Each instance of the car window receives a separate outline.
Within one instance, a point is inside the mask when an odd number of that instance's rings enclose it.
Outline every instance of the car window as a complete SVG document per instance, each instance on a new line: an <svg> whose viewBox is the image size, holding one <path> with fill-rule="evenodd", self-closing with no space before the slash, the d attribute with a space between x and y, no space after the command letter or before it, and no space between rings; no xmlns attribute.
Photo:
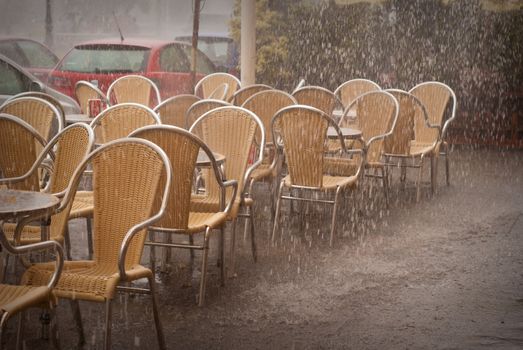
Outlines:
<svg viewBox="0 0 523 350"><path fill-rule="evenodd" d="M210 74L215 72L216 70L214 65L205 54L198 50L197 53L197 67L196 71L199 73L206 74ZM183 48L188 59L190 62L192 47L189 45L184 45Z"/></svg>
<svg viewBox="0 0 523 350"><path fill-rule="evenodd" d="M58 61L57 57L49 51L49 50L38 43L30 41L18 41L18 45L23 52L26 57L28 61L28 66L38 68L53 68Z"/></svg>
<svg viewBox="0 0 523 350"><path fill-rule="evenodd" d="M190 72L190 62L185 54L179 46L175 45L169 45L162 50L160 54L160 70L167 72Z"/></svg>
<svg viewBox="0 0 523 350"><path fill-rule="evenodd" d="M198 43L198 48L207 55L207 57L217 65L225 65L228 63L228 59L230 51L231 51L229 47L230 45L227 40L220 40L209 38L201 38Z"/></svg>
<svg viewBox="0 0 523 350"><path fill-rule="evenodd" d="M88 73L130 73L143 72L145 69L150 50L149 48L122 46L107 46L91 46L75 48L66 55L61 65L60 70L65 71Z"/></svg>
<svg viewBox="0 0 523 350"><path fill-rule="evenodd" d="M29 90L30 83L29 79L25 77L22 73L4 61L0 61L0 95L14 95Z"/></svg>
<svg viewBox="0 0 523 350"><path fill-rule="evenodd" d="M28 64L27 63L23 54L17 47L15 43L8 41L4 41L6 42L0 42L0 53L11 59L13 61L17 63L22 66L26 66Z"/></svg>

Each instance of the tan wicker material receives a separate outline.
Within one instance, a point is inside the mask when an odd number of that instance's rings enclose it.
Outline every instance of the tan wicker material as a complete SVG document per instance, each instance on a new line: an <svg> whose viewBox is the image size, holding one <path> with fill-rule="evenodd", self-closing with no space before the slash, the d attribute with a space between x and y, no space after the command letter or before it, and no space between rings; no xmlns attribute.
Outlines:
<svg viewBox="0 0 523 350"><path fill-rule="evenodd" d="M414 137L414 117L417 111L420 107L420 102L412 95L405 91L388 89L386 91L392 94L397 100L399 104L399 112L395 127L391 135L385 139L384 150L385 154L409 155L410 151L410 144Z"/></svg>
<svg viewBox="0 0 523 350"><path fill-rule="evenodd" d="M51 274L49 284L41 286L35 286L0 284L0 340L4 339L3 336L5 332L8 321L15 315L28 309L34 307L42 307L50 311L51 321L51 341L56 345L58 344L55 325L56 325L54 309L57 305L57 301L52 291L61 273L63 266L63 253L60 245L53 241L42 242L21 247L13 247L6 239L0 226L0 242L3 249L2 250L11 255L23 255L45 249L54 249L56 258L56 262L53 268L51 265ZM21 342L23 317L19 319L17 337L17 348ZM1 343L0 348L3 348Z"/></svg>
<svg viewBox="0 0 523 350"><path fill-rule="evenodd" d="M432 193L436 193L437 165L438 159L440 155L444 155L445 159L446 181L448 186L450 183L448 145L445 139L446 131L451 123L456 118L456 97L454 91L447 85L440 82L431 81L418 84L409 92L420 100L426 110L425 114L418 110L415 116L414 127L414 139L411 143L410 150L410 154L421 157L419 167L417 201L420 197L419 185L421 181L421 176L424 157L430 157L431 163L431 173ZM445 114L448 110L449 117L445 120Z"/></svg>
<svg viewBox="0 0 523 350"><path fill-rule="evenodd" d="M191 127L197 119L207 112L213 109L220 107L226 106L230 106L230 104L224 101L218 100L203 99L193 104L187 111L186 114L186 122L187 128Z"/></svg>
<svg viewBox="0 0 523 350"><path fill-rule="evenodd" d="M239 79L232 75L227 73L223 73L218 73L210 74L204 77L196 84L195 89L195 94L203 98L210 98L211 93L216 89L219 85L224 83L228 85L227 93L224 100L229 102L233 95L241 86Z"/></svg>
<svg viewBox="0 0 523 350"><path fill-rule="evenodd" d="M59 111L50 103L40 98L30 97L20 97L22 98L13 99L0 106L0 113L5 113L13 115L23 120L33 127L47 142L55 135L54 131L60 131L63 127ZM37 153L40 153L42 149L40 145L37 142Z"/></svg>
<svg viewBox="0 0 523 350"><path fill-rule="evenodd" d="M54 149L55 158L49 184L46 190L50 192L58 194L64 192L67 188L77 167L92 149L94 138L93 133L89 126L82 123L78 123L68 127L61 132L47 144L44 150L44 155ZM50 232L50 239L54 240L63 245L70 209L72 204L72 200L67 207L51 217ZM19 240L16 241L17 245L24 245L41 241L41 226L36 226L26 225L23 229ZM6 223L3 228L6 235L10 241L14 241L14 236L15 224ZM68 247L68 254L70 259L70 247ZM42 154L39 161L43 160Z"/></svg>
<svg viewBox="0 0 523 350"><path fill-rule="evenodd" d="M133 131L139 128L147 125L160 124L160 120L156 113L146 106L135 103L123 103L108 108L98 115L90 124L94 131L97 144L103 144L120 138L127 137Z"/></svg>
<svg viewBox="0 0 523 350"><path fill-rule="evenodd" d="M39 154L37 150L36 144L38 144L40 149L44 148L46 142L38 132L26 122L16 117L2 113L0 117L0 156L0 191L3 185L13 189L36 191L40 190L39 178L38 173L30 172L36 161ZM7 182L6 178L18 178L23 177L17 180Z"/></svg>
<svg viewBox="0 0 523 350"><path fill-rule="evenodd" d="M220 84L211 92L207 98L210 99L216 99L226 101L226 99L228 95L229 86L227 83L223 83L221 84Z"/></svg>
<svg viewBox="0 0 523 350"><path fill-rule="evenodd" d="M254 84L242 88L236 91L232 97L231 100L232 104L238 106L242 106L247 99L253 95L259 92L272 89L272 87L264 84Z"/></svg>
<svg viewBox="0 0 523 350"><path fill-rule="evenodd" d="M136 103L151 107L158 105L161 101L159 90L153 81L143 76L135 75L126 75L115 80L109 87L107 91L107 97L111 105L114 105L124 103Z"/></svg>
<svg viewBox="0 0 523 350"><path fill-rule="evenodd" d="M328 116L332 116L333 111L336 107L341 106L341 103L337 97L329 90L322 87L316 86L304 86L294 91L292 95L297 101L300 104L314 107L322 111L328 115Z"/></svg>
<svg viewBox="0 0 523 350"><path fill-rule="evenodd" d="M248 211L245 215L249 219L251 226L252 251L254 260L256 260L256 254L254 225L252 215L252 200L245 197L245 185L251 174L263 161L263 152L259 153L253 163L249 165L248 162L257 129L263 130L259 145L260 149L265 149L265 131L261 120L252 112L240 107L232 106L226 106L211 110L200 117L192 126L190 131L200 137L212 151L225 156L225 162L223 166L225 175L228 180L236 180L238 184L238 194L233 198L235 192L231 189L226 190L225 202L233 202L232 210L227 217L233 221L233 236L231 240L232 246L231 270L234 271L235 222L240 210L240 206L245 206ZM220 210L220 204L221 190L216 181L212 181L208 175L205 180L206 191L204 195L194 195L191 201L191 211L202 212L216 212Z"/></svg>
<svg viewBox="0 0 523 350"><path fill-rule="evenodd" d="M183 94L172 97L164 101L153 109L159 116L162 124L175 126L187 129L191 125L187 126L186 123L186 114L188 110L192 105L200 100L199 96L187 94Z"/></svg>
<svg viewBox="0 0 523 350"><path fill-rule="evenodd" d="M221 228L221 242L223 243L223 227L227 219L228 210L225 206L214 212L202 212L196 213L190 211L190 204L193 177L196 167L196 161L200 149L205 150L211 160L215 176L214 180L221 189L221 192L225 193L225 186L237 185L235 181L224 184L211 151L194 135L182 129L171 126L150 126L139 129L129 136L143 138L155 143L163 149L169 158L173 170L173 180L170 192L165 216L150 229L154 231L166 232L168 234L184 234L188 235L205 232L202 245L196 245L172 244L167 246L173 247L203 250L202 271L200 285L199 305L203 306L205 294L205 287L210 234L213 229ZM220 245L220 255L223 263L223 244ZM222 264L222 284L224 281L224 264ZM151 252L151 262L154 267L154 254ZM157 200L156 207L160 206L160 200ZM155 241L149 243L154 247Z"/></svg>
<svg viewBox="0 0 523 350"><path fill-rule="evenodd" d="M61 277L53 292L60 298L101 302L106 302L106 319L105 348L110 348L111 302L117 290L134 291L130 286L120 287L120 283L133 281L138 279L147 278L153 299L153 309L160 348L166 348L158 316L154 294L154 280L152 270L139 265L146 234L146 228L160 219L164 213L171 181L171 169L168 158L160 148L149 141L133 138L124 138L103 145L90 154L88 158L81 163L70 186L77 186L81 176L88 163L92 164L93 174L94 210L94 251L93 260L65 262ZM24 284L36 286L46 283L49 278L49 263L35 264L24 273L22 280ZM153 212L153 206L158 195L162 197L162 204L158 212ZM162 190L160 186L160 180L163 175L166 179Z"/></svg>
<svg viewBox="0 0 523 350"><path fill-rule="evenodd" d="M289 173L281 182L278 195L272 239L274 240L277 231L281 204L281 199L314 201L318 200L293 194L292 189L297 189L327 193L328 192L335 192L335 200L321 200L321 202L333 205L333 211L330 238L330 242L332 246L336 224L336 214L340 192L356 185L363 162L360 161L357 172L350 176L331 176L323 173L324 149L328 126L338 127L328 115L313 107L301 105L287 107L279 111L273 119L272 124L273 138L278 134L281 138L286 158ZM339 133L343 151L346 149ZM284 190L289 190L288 195L284 195ZM279 142L277 147L281 147Z"/></svg>
<svg viewBox="0 0 523 350"><path fill-rule="evenodd" d="M52 104L56 109L59 112L62 128L66 126L65 111L60 101L54 97L46 93L42 92L32 91L20 93L10 98L9 100L24 97L33 97L42 99ZM55 135L58 131L58 125L53 126L53 130L52 134Z"/></svg>
<svg viewBox="0 0 523 350"><path fill-rule="evenodd" d="M382 179L384 192L387 204L388 206L388 180L386 163L383 162L384 148L384 142L385 138L390 136L394 130L398 116L399 110L399 106L397 101L393 95L388 92L382 91L371 91L360 96L347 107L347 109L356 109L359 121L360 130L362 131L362 139L354 146L364 148L366 154L365 165L366 170L365 175ZM324 168L329 174L343 174L344 171L348 171L347 175L351 174L354 167L351 160L343 159L336 159L332 160L329 156L326 160ZM381 175L374 175L368 171L375 168L381 170Z"/></svg>
<svg viewBox="0 0 523 350"><path fill-rule="evenodd" d="M374 82L370 80L364 79L353 79L345 82L340 85L333 93L338 97L345 108L351 104L358 97L363 94L367 92L373 91L377 91L381 90L380 86Z"/></svg>
<svg viewBox="0 0 523 350"><path fill-rule="evenodd" d="M103 92L97 87L90 82L81 80L76 83L75 88L75 95L78 102L79 102L82 113L88 114L88 101L91 99L100 99L103 103L108 104L107 98Z"/></svg>

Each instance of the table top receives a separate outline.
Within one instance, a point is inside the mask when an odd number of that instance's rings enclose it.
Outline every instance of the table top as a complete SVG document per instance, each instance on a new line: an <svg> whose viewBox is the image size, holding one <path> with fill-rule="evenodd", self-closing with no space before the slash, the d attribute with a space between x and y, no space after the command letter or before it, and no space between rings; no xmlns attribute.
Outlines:
<svg viewBox="0 0 523 350"><path fill-rule="evenodd" d="M343 137L347 139L355 139L360 138L362 134L361 130L345 127L340 127L340 131L341 131ZM327 137L331 139L335 139L338 138L338 135L335 128L333 127L329 127L327 131Z"/></svg>
<svg viewBox="0 0 523 350"><path fill-rule="evenodd" d="M200 150L198 156L196 163L197 166L203 166L201 167L210 166L211 164L209 157L208 159L207 153L204 152L206 151ZM225 160L225 156L221 154L213 152L217 165L218 165L222 164Z"/></svg>
<svg viewBox="0 0 523 350"><path fill-rule="evenodd" d="M69 125L76 123L83 123L90 124L94 118L89 117L87 114L66 114L65 119L66 117L66 123Z"/></svg>
<svg viewBox="0 0 523 350"><path fill-rule="evenodd" d="M342 109L335 109L333 112L333 117L338 120L343 116L344 110ZM348 111L347 117L351 118L355 118L357 117L356 110L354 109L352 109Z"/></svg>
<svg viewBox="0 0 523 350"><path fill-rule="evenodd" d="M59 198L51 194L32 191L10 190L0 190L0 220L10 219L14 219L28 215L36 215L49 213L61 204Z"/></svg>

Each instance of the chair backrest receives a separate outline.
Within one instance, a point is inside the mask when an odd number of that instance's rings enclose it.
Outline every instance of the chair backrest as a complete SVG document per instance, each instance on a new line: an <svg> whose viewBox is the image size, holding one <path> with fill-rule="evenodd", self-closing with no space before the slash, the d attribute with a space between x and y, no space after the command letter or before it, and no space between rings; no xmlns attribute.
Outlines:
<svg viewBox="0 0 523 350"><path fill-rule="evenodd" d="M153 109L159 116L162 124L171 125L187 129L188 127L186 124L186 114L188 110L192 105L200 100L199 96L188 94L182 94L170 98L164 101Z"/></svg>
<svg viewBox="0 0 523 350"><path fill-rule="evenodd" d="M118 263L120 254L126 252L125 269L139 264L146 234L146 227L161 218L167 203L168 194L171 183L171 169L168 158L158 146L146 140L135 138L122 138L108 143L96 149L80 164L69 187L77 186L81 176L88 163L92 165L93 196L94 200L93 222L93 259L96 264L105 266L118 272ZM157 213L153 213L153 206L158 193L162 193L162 205ZM160 182L162 175L166 179L163 191L159 190Z"/></svg>
<svg viewBox="0 0 523 350"><path fill-rule="evenodd" d="M395 97L386 91L371 91L360 96L347 107L350 109L355 108L357 112L357 117L359 121L359 126L362 132L362 136L367 147L366 162L379 162L383 152L383 148L384 138L390 135L394 129L399 111L399 106Z"/></svg>
<svg viewBox="0 0 523 350"><path fill-rule="evenodd" d="M230 74L221 72L219 73L213 73L205 76L196 84L195 89L195 94L203 98L209 98L210 94L221 84L225 83L228 84L228 90L224 100L229 101L233 95L241 86L241 84L238 78Z"/></svg>
<svg viewBox="0 0 523 350"><path fill-rule="evenodd" d="M212 151L226 156L224 165L226 179L238 180L238 193L242 194L245 186L246 182L251 172L263 161L263 152L260 152L255 162L248 167L248 162L257 129L262 130L262 136L260 142L260 149L264 149L265 145L265 132L261 120L252 112L246 109L235 106L225 106L211 110L200 117L191 127L189 131L201 138ZM206 194L214 198L219 198L220 189L214 181L210 181L209 186L206 185ZM233 189L227 191L227 201L229 201Z"/></svg>
<svg viewBox="0 0 523 350"><path fill-rule="evenodd" d="M297 101L299 104L311 106L321 110L331 117L334 110L337 106L341 106L341 103L334 93L329 90L322 87L316 86L304 86L294 91L292 95Z"/></svg>
<svg viewBox="0 0 523 350"><path fill-rule="evenodd" d="M211 99L216 99L226 101L226 98L228 94L229 85L226 83L221 83L223 84L219 84L209 95L208 98Z"/></svg>
<svg viewBox="0 0 523 350"><path fill-rule="evenodd" d="M35 163L40 153L35 145L39 144L40 149L44 148L46 141L34 128L23 120L11 115L0 113L0 150L0 179L13 178L22 176L29 172ZM37 172L34 172L23 181L10 184L6 184L8 188L33 191L40 191L39 177Z"/></svg>
<svg viewBox="0 0 523 350"><path fill-rule="evenodd" d="M130 137L142 138L150 141L161 147L167 155L171 164L173 171L173 178L166 210L169 215L164 215L160 221L155 224L154 227L184 230L188 228L188 224L190 209L190 202L192 190L192 185L198 154L201 149L205 151L210 159L214 159L212 153L206 145L198 138L193 134L183 129L168 125L160 125L156 126L149 126L141 128L133 132ZM215 162L212 163L215 171L217 181L222 181L219 177L219 171ZM159 209L161 197L158 196L155 206L155 210ZM165 179L162 177L162 187Z"/></svg>
<svg viewBox="0 0 523 350"><path fill-rule="evenodd" d="M271 128L274 137L281 137L291 183L292 185L313 188L318 188L323 186L323 159L325 151L325 143L328 127L336 125L334 121L324 112L314 107L301 105L287 107L279 111L273 118Z"/></svg>
<svg viewBox="0 0 523 350"><path fill-rule="evenodd" d="M46 93L42 92L32 91L23 92L13 96L8 100L24 97L33 97L40 98L52 104L56 109L59 113L62 125L62 127L66 127L65 111L62 105L59 100L52 96ZM56 134L58 131L58 125L54 129L55 132L52 134Z"/></svg>
<svg viewBox="0 0 523 350"><path fill-rule="evenodd" d="M430 124L435 125L441 128L441 132L435 128L428 128L424 120L422 115L417 115L415 121L415 140L424 143L433 143L439 139L443 139L448 126L454 119L456 115L456 97L454 91L447 85L440 82L430 81L419 84L412 88L409 92L418 98L426 108ZM450 99L452 100L451 115L444 123L445 112Z"/></svg>
<svg viewBox="0 0 523 350"><path fill-rule="evenodd" d="M136 103L151 107L155 106L161 102L160 93L155 83L146 77L138 75L128 75L116 79L109 87L107 93L107 98L111 104L130 103Z"/></svg>
<svg viewBox="0 0 523 350"><path fill-rule="evenodd" d="M400 154L405 155L409 154L410 144L414 137L414 121L416 113L421 113L421 115L426 115L425 108L419 99L413 95L405 91L396 89L387 89L386 91L392 94L397 99L399 106L399 112L395 127L391 135L385 139L384 152L388 154Z"/></svg>
<svg viewBox="0 0 523 350"><path fill-rule="evenodd" d="M261 120L265 128L266 132L267 144L272 143L272 133L270 132L271 121L277 111L288 106L298 104L295 98L286 92L279 90L271 89L258 92L247 99L242 106L243 107L255 113Z"/></svg>
<svg viewBox="0 0 523 350"><path fill-rule="evenodd" d="M66 190L73 176L76 169L92 150L94 142L94 134L90 126L83 123L76 123L64 129L47 144L40 158L53 150L55 155L52 172L49 181L48 191L52 193L59 193ZM59 232L63 236L68 221L69 213L72 204L72 200L66 209L52 216L51 221L51 232Z"/></svg>
<svg viewBox="0 0 523 350"><path fill-rule="evenodd" d="M76 98L80 105L81 110L84 114L88 114L88 103L89 99L100 99L103 103L108 104L107 98L103 92L97 87L91 83L87 81L79 80L75 85L75 92Z"/></svg>
<svg viewBox="0 0 523 350"><path fill-rule="evenodd" d="M103 144L120 138L127 137L133 131L146 125L161 124L160 120L154 111L144 105L133 103L122 103L108 108L94 118L90 125L95 133L95 139L97 144Z"/></svg>
<svg viewBox="0 0 523 350"><path fill-rule="evenodd" d="M334 92L334 93L340 100L344 108L348 106L359 96L367 92L374 91L378 91L382 88L376 83L370 80L366 79L351 79L341 84Z"/></svg>
<svg viewBox="0 0 523 350"><path fill-rule="evenodd" d="M200 116L213 109L220 107L226 106L230 106L230 104L224 101L220 100L203 99L193 104L187 111L186 114L186 124L188 130Z"/></svg>
<svg viewBox="0 0 523 350"><path fill-rule="evenodd" d="M253 95L261 91L270 90L272 89L272 87L264 84L254 84L242 88L236 91L232 97L231 100L232 104L238 106L242 106L247 99Z"/></svg>
<svg viewBox="0 0 523 350"><path fill-rule="evenodd" d="M53 134L53 130L60 131L64 127L60 113L52 104L47 101L40 98L32 97L21 97L19 98L10 100L5 102L0 108L0 113L5 113L13 115L23 120L29 124L48 142L55 134Z"/></svg>

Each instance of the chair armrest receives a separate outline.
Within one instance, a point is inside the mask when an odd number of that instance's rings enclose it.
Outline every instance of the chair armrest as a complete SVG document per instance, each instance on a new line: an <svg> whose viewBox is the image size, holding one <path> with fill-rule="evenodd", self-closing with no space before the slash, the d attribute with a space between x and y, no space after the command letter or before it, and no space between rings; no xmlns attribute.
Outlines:
<svg viewBox="0 0 523 350"><path fill-rule="evenodd" d="M228 214L232 208L234 202L237 195L238 188L238 184L237 180L230 180L223 182L221 186L224 192L226 187L233 187L233 195L232 195L230 200L226 207L224 208L224 212Z"/></svg>
<svg viewBox="0 0 523 350"><path fill-rule="evenodd" d="M17 256L31 252L47 249L54 248L56 255L56 267L54 272L50 280L46 286L51 289L55 287L58 281L63 268L64 260L64 255L62 246L58 242L51 240L29 244L21 246L12 246L6 237L3 231L3 222L0 222L0 243L5 250L10 254ZM35 219L33 218L29 218L27 221L28 222ZM21 223L16 226L18 230L18 227Z"/></svg>

